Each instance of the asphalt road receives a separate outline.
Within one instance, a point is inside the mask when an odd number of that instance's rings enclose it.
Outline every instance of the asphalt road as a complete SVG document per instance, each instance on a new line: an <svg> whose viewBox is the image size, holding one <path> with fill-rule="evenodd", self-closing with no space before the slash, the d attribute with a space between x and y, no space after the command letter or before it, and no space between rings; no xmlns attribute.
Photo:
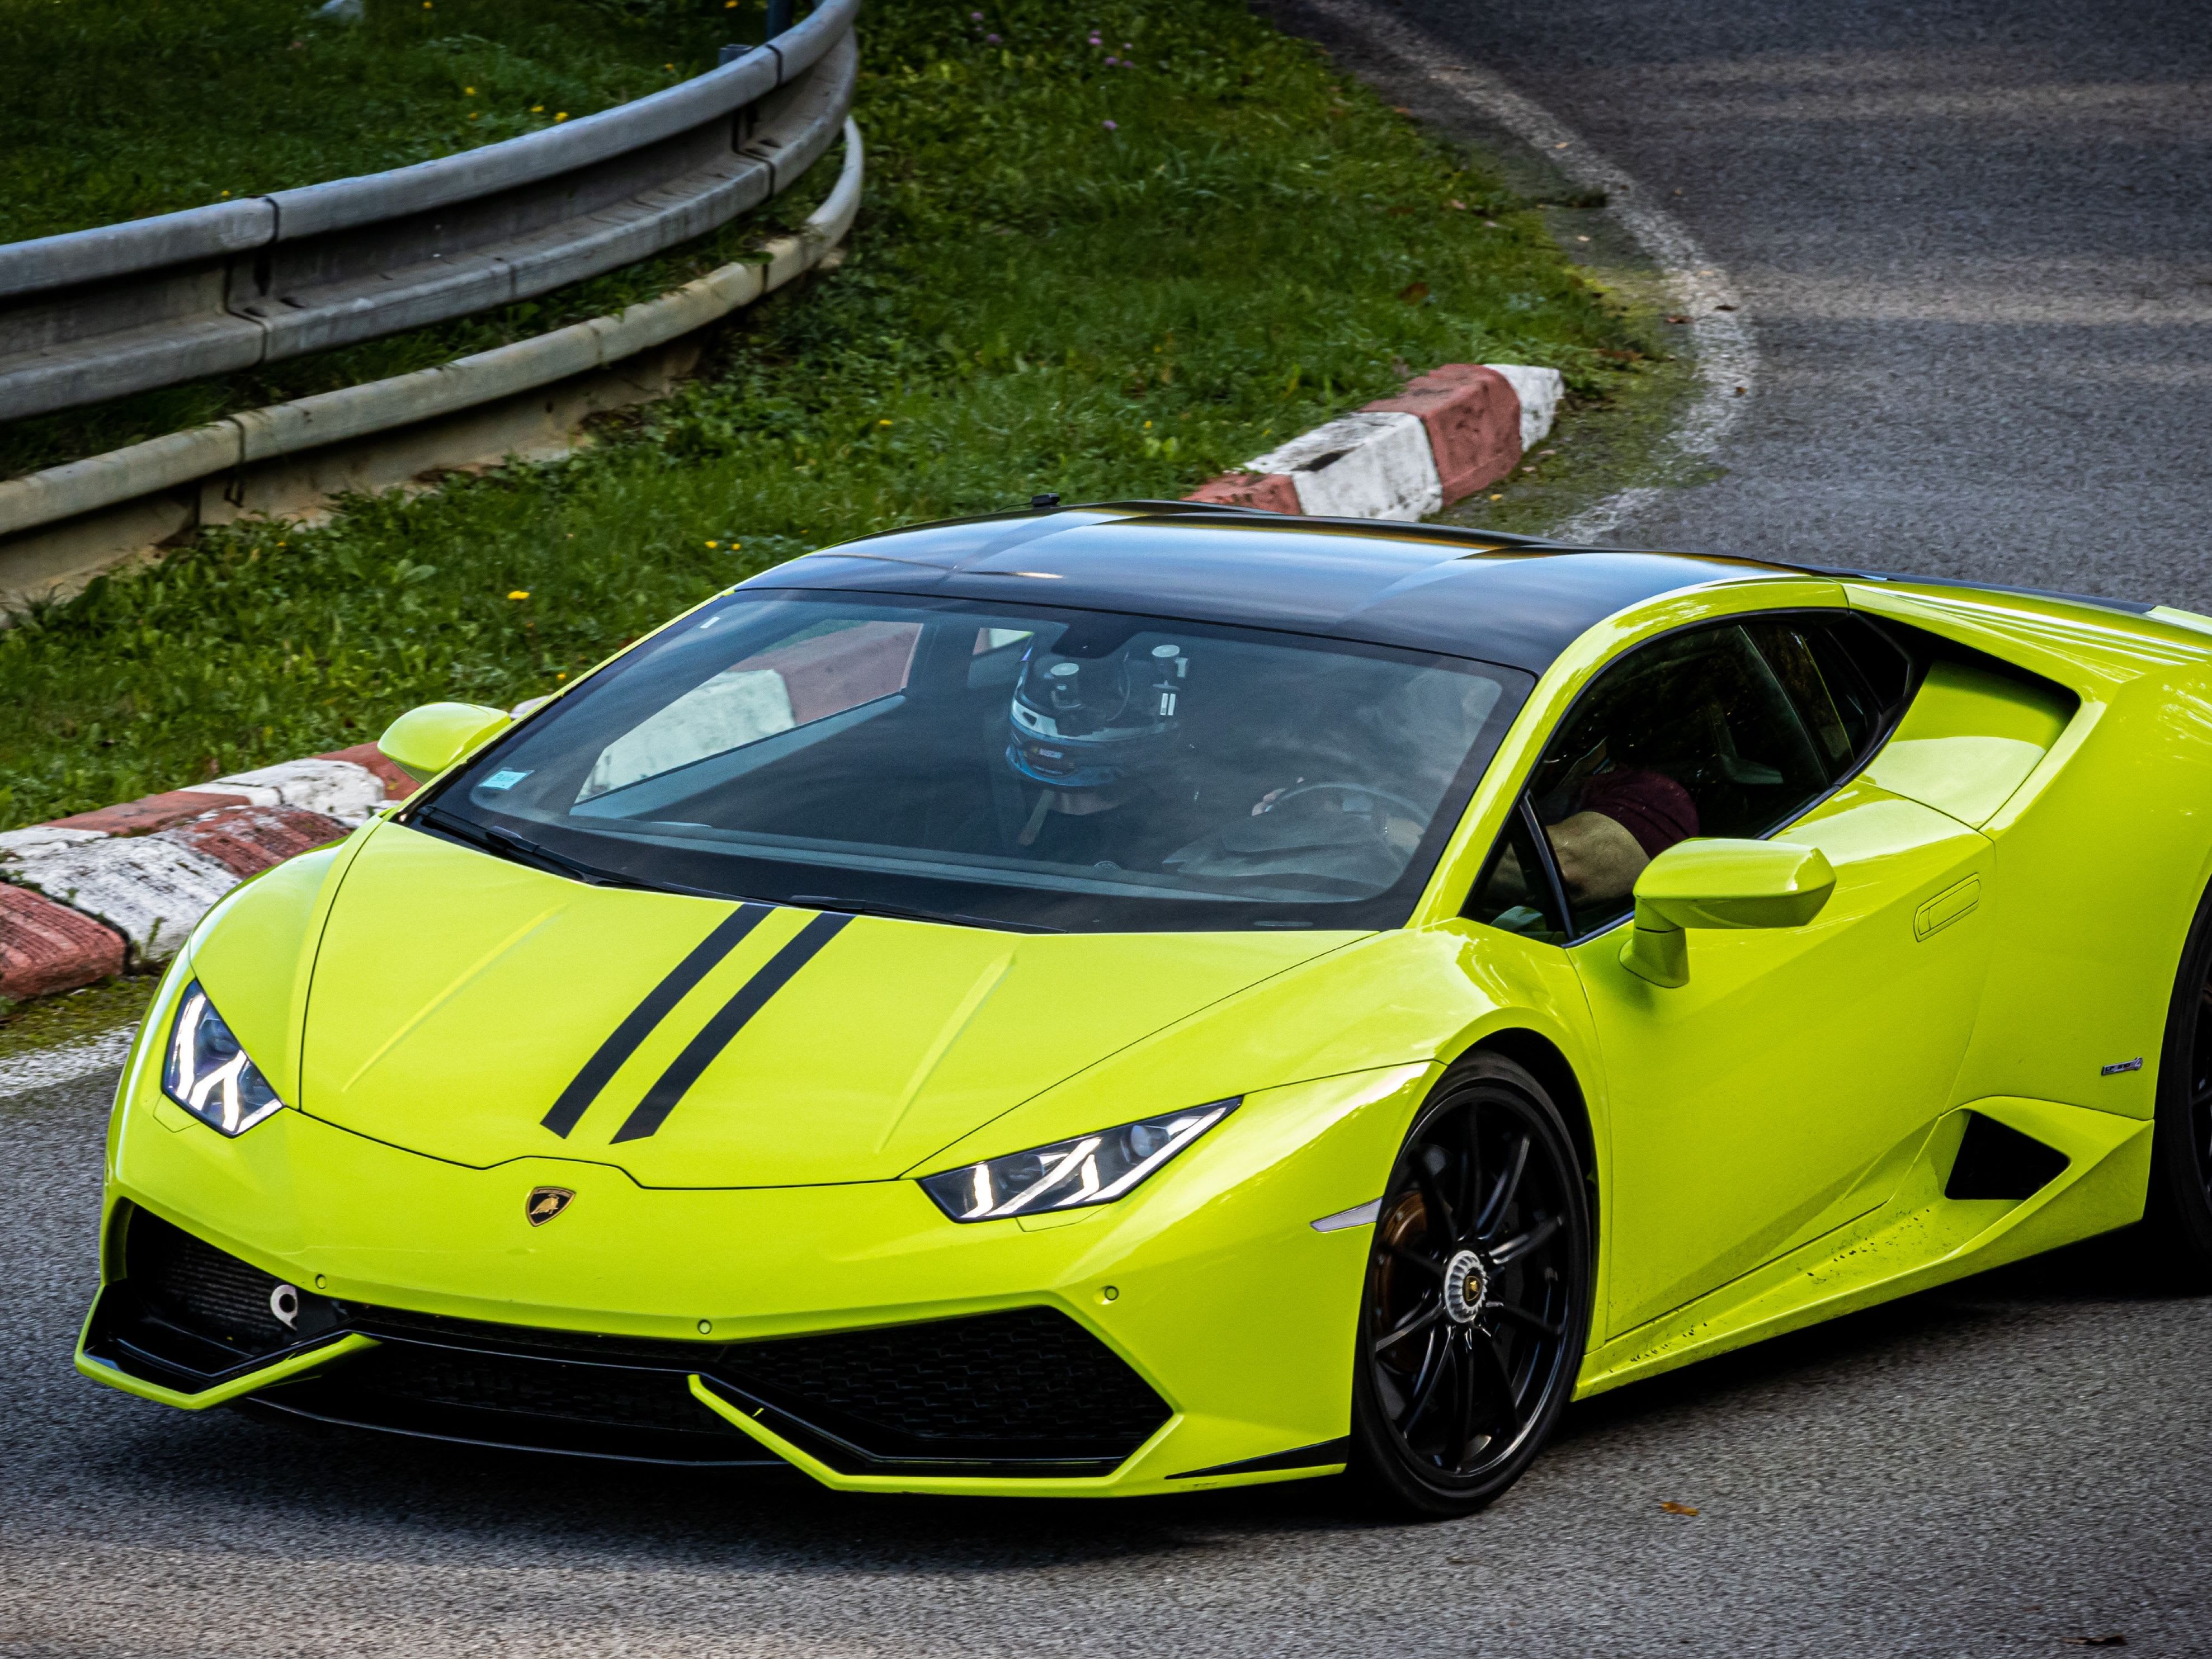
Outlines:
<svg viewBox="0 0 2212 1659"><path fill-rule="evenodd" d="M295 1431L222 1412L190 1418L82 1382L67 1357L94 1273L98 1155L111 1072L0 1105L8 1151L0 1247L9 1265L0 1342L14 1360L0 1376L0 1655L32 1656L765 1655L1480 1656L1483 1659L1689 1653L1932 1656L2063 1653L2066 1638L2123 1633L2131 1651L2182 1656L2212 1650L2206 1474L2212 1469L2212 1308L2148 1295L2124 1249L2087 1248L1772 1344L1575 1408L1563 1438L1492 1510L1449 1525L1398 1526L1365 1520L1325 1484L1117 1504L1025 1504L834 1497L797 1475L647 1473Z"/></svg>
<svg viewBox="0 0 2212 1659"><path fill-rule="evenodd" d="M297 1434L221 1412L187 1419L82 1383L67 1355L93 1275L99 1152L112 1073L1 1098L0 1655L1130 1654L1471 1656L2055 1654L2117 1633L2135 1653L2212 1655L2212 1304L2162 1294L2130 1240L2079 1248L1577 1407L1559 1443L1500 1504L1468 1522L1406 1528L1361 1519L1324 1485L1124 1505L1042 1506L833 1498L797 1477L689 1478ZM2197 5L2013 0L1736 6L1410 0L1395 16L1435 31L1429 51L1488 64L1648 184L1735 283L1759 359L1756 390L1716 453L1717 481L1667 495L1623 525L1620 539L1851 559L2212 605L2194 511L2212 417L2212 25Z"/></svg>
<svg viewBox="0 0 2212 1659"><path fill-rule="evenodd" d="M1400 102L1438 113L1417 68L1470 62L1500 75L1623 169L1681 222L1733 284L1756 344L1759 369L1737 426L1715 457L1726 476L1633 514L1612 538L1624 544L1710 548L2067 588L2212 610L2212 557L2206 556L2207 446L2212 440L2212 16L2201 0L1765 0L1729 4L1656 0L1280 0L1271 10L1361 57L1345 16L1363 3L1425 43L1377 66Z"/></svg>

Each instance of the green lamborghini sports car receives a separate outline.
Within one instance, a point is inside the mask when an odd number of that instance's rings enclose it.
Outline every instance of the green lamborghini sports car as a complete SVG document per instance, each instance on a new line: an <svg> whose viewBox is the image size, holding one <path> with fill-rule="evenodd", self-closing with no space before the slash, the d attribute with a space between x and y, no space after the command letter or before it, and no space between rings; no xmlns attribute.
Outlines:
<svg viewBox="0 0 2212 1659"><path fill-rule="evenodd" d="M426 786L349 836L235 890L175 958L124 1073L108 1146L100 1286L82 1333L81 1371L144 1399L453 1442L669 1463L792 1465L836 1489L1038 1495L1154 1494L1351 1473L1389 1503L1434 1515L1480 1505L1528 1465L1570 1399L2150 1216L2178 1271L2212 1268L2212 619L2160 608L1726 557L1589 550L1437 528L1134 502L1021 514L882 534L799 559L717 596L518 715L448 702L403 715L382 746Z"/></svg>

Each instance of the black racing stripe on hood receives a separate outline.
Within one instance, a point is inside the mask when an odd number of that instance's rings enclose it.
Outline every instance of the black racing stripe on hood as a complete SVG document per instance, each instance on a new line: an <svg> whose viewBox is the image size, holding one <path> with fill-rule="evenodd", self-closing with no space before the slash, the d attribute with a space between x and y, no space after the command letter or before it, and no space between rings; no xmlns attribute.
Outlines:
<svg viewBox="0 0 2212 1659"><path fill-rule="evenodd" d="M747 902L724 920L673 968L617 1026L563 1091L541 1123L557 1135L566 1138L615 1073L672 1009L775 908Z"/></svg>
<svg viewBox="0 0 2212 1659"><path fill-rule="evenodd" d="M714 1058L732 1042L745 1024L853 919L849 915L824 914L815 916L726 1003L685 1048L637 1106L613 1139L616 1144L653 1135Z"/></svg>

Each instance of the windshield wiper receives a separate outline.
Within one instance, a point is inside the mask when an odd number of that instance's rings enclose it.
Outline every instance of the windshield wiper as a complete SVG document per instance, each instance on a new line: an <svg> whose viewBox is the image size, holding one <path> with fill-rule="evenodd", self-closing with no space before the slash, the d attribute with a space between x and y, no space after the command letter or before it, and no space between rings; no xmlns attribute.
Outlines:
<svg viewBox="0 0 2212 1659"><path fill-rule="evenodd" d="M817 894L794 894L783 902L788 904L821 910L943 924L963 925L997 931L1056 933L1066 930L1039 923L1017 922L959 913L938 912L872 901L857 901L837 896Z"/></svg>
<svg viewBox="0 0 2212 1659"><path fill-rule="evenodd" d="M661 891L654 884L620 872L606 870L569 858L503 828L478 826L429 805L413 816L456 840L499 857L597 886Z"/></svg>

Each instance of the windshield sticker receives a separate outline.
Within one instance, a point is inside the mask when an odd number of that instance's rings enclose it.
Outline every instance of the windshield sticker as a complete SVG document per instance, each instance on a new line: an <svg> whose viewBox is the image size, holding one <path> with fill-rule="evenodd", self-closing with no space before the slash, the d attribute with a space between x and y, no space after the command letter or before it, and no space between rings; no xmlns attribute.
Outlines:
<svg viewBox="0 0 2212 1659"><path fill-rule="evenodd" d="M509 789L532 775L529 769L504 769L492 775L483 781L477 787L489 791L501 791Z"/></svg>

